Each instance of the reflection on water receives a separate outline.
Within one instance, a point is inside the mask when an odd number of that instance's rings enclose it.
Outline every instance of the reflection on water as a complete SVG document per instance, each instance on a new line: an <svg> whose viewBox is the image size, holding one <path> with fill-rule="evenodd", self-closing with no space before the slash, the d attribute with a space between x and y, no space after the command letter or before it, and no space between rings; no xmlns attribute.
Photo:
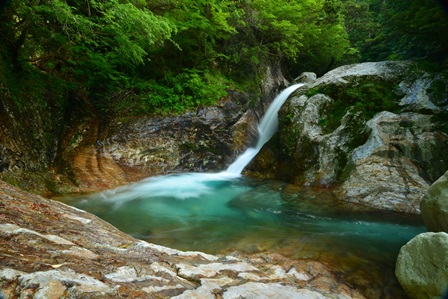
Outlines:
<svg viewBox="0 0 448 299"><path fill-rule="evenodd" d="M189 173L151 178L113 190L88 195L62 198L60 200L95 214L125 232L140 239L182 250L198 250L213 254L231 252L237 250L244 253L276 252L291 258L312 258L327 263L343 277L353 284L363 288L382 288L382 298L396 298L403 295L392 273L399 247L425 229L419 220L406 218L400 214L374 213L344 206L333 199L330 191L293 186L276 181L250 179L227 173L207 174Z"/></svg>

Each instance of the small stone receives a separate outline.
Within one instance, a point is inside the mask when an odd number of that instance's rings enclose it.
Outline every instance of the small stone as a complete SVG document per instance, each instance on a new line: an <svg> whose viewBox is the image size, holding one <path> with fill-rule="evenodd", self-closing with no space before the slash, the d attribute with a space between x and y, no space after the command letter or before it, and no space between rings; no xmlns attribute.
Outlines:
<svg viewBox="0 0 448 299"><path fill-rule="evenodd" d="M293 266L287 273L287 275L291 276L298 280L303 281L307 281L311 279L311 277L305 272L298 272Z"/></svg>

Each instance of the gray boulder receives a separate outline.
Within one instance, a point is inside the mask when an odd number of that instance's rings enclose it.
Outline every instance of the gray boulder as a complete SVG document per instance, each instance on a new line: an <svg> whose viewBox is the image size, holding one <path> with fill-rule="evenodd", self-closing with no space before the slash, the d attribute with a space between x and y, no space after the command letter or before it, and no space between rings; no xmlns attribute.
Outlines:
<svg viewBox="0 0 448 299"><path fill-rule="evenodd" d="M448 170L444 175L439 178L427 191L422 200L420 205L423 219L428 230L438 232L443 231L448 233Z"/></svg>
<svg viewBox="0 0 448 299"><path fill-rule="evenodd" d="M411 299L440 299L445 293L448 287L448 233L441 233L424 233L419 235L410 241L404 246L401 249L397 260L395 273L398 280Z"/></svg>
<svg viewBox="0 0 448 299"><path fill-rule="evenodd" d="M414 113L395 114L388 112L381 112L367 122L367 126L372 129L368 140L362 145L353 150L351 154L349 167L353 168L348 177L335 192L342 200L376 208L412 213L420 213L420 201L429 185L425 178L437 175L430 164L432 159L443 160L443 151L435 151L436 147L443 148L447 138L439 139L438 133L432 131L431 116ZM426 175L422 175L422 167L426 171Z"/></svg>

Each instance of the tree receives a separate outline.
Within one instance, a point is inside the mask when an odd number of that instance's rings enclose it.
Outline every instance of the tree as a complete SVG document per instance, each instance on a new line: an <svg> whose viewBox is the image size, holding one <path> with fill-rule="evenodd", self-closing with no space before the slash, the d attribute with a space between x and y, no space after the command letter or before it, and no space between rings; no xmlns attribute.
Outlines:
<svg viewBox="0 0 448 299"><path fill-rule="evenodd" d="M119 106L146 112L189 109L202 104L208 104L224 95L227 88L236 88L234 82L255 91L267 65L280 61L294 66L290 69L295 73L305 70L322 72L336 65L348 48L348 38L343 26L340 0L239 0L201 0L197 1L151 0L46 0L32 1L18 0L9 2L3 9L0 16L0 39L3 43L0 50L11 59L16 70L46 74L73 84L103 107Z"/></svg>
<svg viewBox="0 0 448 299"><path fill-rule="evenodd" d="M105 89L111 88L111 81L126 80L129 71L148 60L148 52L153 47L161 46L175 31L175 27L165 19L157 17L145 8L139 8L133 4L114 0L103 2L93 0L85 1L75 0L67 2L60 0L51 0L35 1L30 4L26 1L11 1L2 13L2 20L0 30L3 34L1 39L8 44L12 58L22 67L31 64L43 71L49 73L55 73L69 81L86 84L90 87L98 88L98 84Z"/></svg>
<svg viewBox="0 0 448 299"><path fill-rule="evenodd" d="M411 1L401 0L389 1L367 0L360 3L369 6L369 11L374 17L374 22L370 22L370 17L365 18L368 22L368 36L351 36L357 40L357 45L362 55L362 60L366 60L375 61L389 59L428 59L437 62L446 62L446 54L448 51L448 41L446 37L448 33L448 18L441 5L435 0L417 0ZM365 42L361 39L364 38Z"/></svg>
<svg viewBox="0 0 448 299"><path fill-rule="evenodd" d="M350 39L351 47L355 50L353 50L351 59L356 62L361 60L361 50L365 44L370 43L377 35L380 28L379 24L375 20L376 13L371 9L374 9L374 5L365 1L353 0L347 0L343 2L343 11L345 28Z"/></svg>

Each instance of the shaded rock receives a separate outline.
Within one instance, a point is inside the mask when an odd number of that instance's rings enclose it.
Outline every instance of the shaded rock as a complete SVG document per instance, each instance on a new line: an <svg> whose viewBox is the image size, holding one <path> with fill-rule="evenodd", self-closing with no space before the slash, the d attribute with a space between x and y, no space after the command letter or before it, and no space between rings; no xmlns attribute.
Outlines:
<svg viewBox="0 0 448 299"><path fill-rule="evenodd" d="M40 98L41 95L29 95L31 98L14 99L9 92L3 94L9 89L5 88L1 91L0 110L0 178L28 190L40 190L44 192L52 188L51 183L54 179L48 171L57 155L59 144L59 138L64 132L66 122L64 118L65 103L53 94L47 94L44 98Z"/></svg>
<svg viewBox="0 0 448 299"><path fill-rule="evenodd" d="M124 170L118 166L109 153L103 151L96 145L100 135L101 126L99 121L86 117L68 131L61 143L61 151L59 157L60 161L60 165L65 167L59 172L65 172L70 178L76 191L90 191L101 190L124 184L129 181L132 181Z"/></svg>
<svg viewBox="0 0 448 299"><path fill-rule="evenodd" d="M239 105L229 102L219 107L213 107L201 109L195 114L191 113L173 117L158 118L142 117L123 120L115 119L110 122L107 137L101 142L102 152L109 154L117 164L135 168L152 175L179 172L197 172L211 170L224 169L233 154L233 149L242 145L233 145L233 130L228 129L233 127L243 115Z"/></svg>
<svg viewBox="0 0 448 299"><path fill-rule="evenodd" d="M448 254L448 234L444 233L423 233L414 238L401 248L397 261L395 273L400 283L407 293L410 298L421 299L429 299L442 298L448 288Z"/></svg>
<svg viewBox="0 0 448 299"><path fill-rule="evenodd" d="M431 112L435 113L443 111L448 111L448 88L446 85L446 78L444 74L438 74L434 76L427 74L422 74L421 77L414 81L402 81L399 86L399 90L405 95L401 100L399 104L401 106L407 107L409 110L425 112Z"/></svg>
<svg viewBox="0 0 448 299"><path fill-rule="evenodd" d="M232 134L233 144L232 151L239 154L244 152L249 146L253 146L256 142L258 137L258 130L257 126L258 122L258 118L252 110L247 110L242 116L231 128Z"/></svg>
<svg viewBox="0 0 448 299"><path fill-rule="evenodd" d="M268 106L277 94L278 94L285 88L290 84L285 78L282 72L281 64L279 61L274 63L270 66L266 66L261 83L260 90L261 88L261 104L268 104ZM263 111L264 107L261 107Z"/></svg>
<svg viewBox="0 0 448 299"><path fill-rule="evenodd" d="M294 295L307 295L303 298L366 298L339 278L326 266L316 261L308 260L290 260L279 255L245 256L217 256L199 252L185 252L137 240L121 232L109 224L86 212L33 194L27 193L0 181L0 272L0 297L6 299L19 298L204 298L214 298L218 296L233 298L251 293L266 297L279 292ZM317 283L322 280L326 283Z"/></svg>
<svg viewBox="0 0 448 299"><path fill-rule="evenodd" d="M423 198L420 206L423 219L426 226L430 231L439 232L441 231L448 232L448 172L447 172L442 176L428 189Z"/></svg>

